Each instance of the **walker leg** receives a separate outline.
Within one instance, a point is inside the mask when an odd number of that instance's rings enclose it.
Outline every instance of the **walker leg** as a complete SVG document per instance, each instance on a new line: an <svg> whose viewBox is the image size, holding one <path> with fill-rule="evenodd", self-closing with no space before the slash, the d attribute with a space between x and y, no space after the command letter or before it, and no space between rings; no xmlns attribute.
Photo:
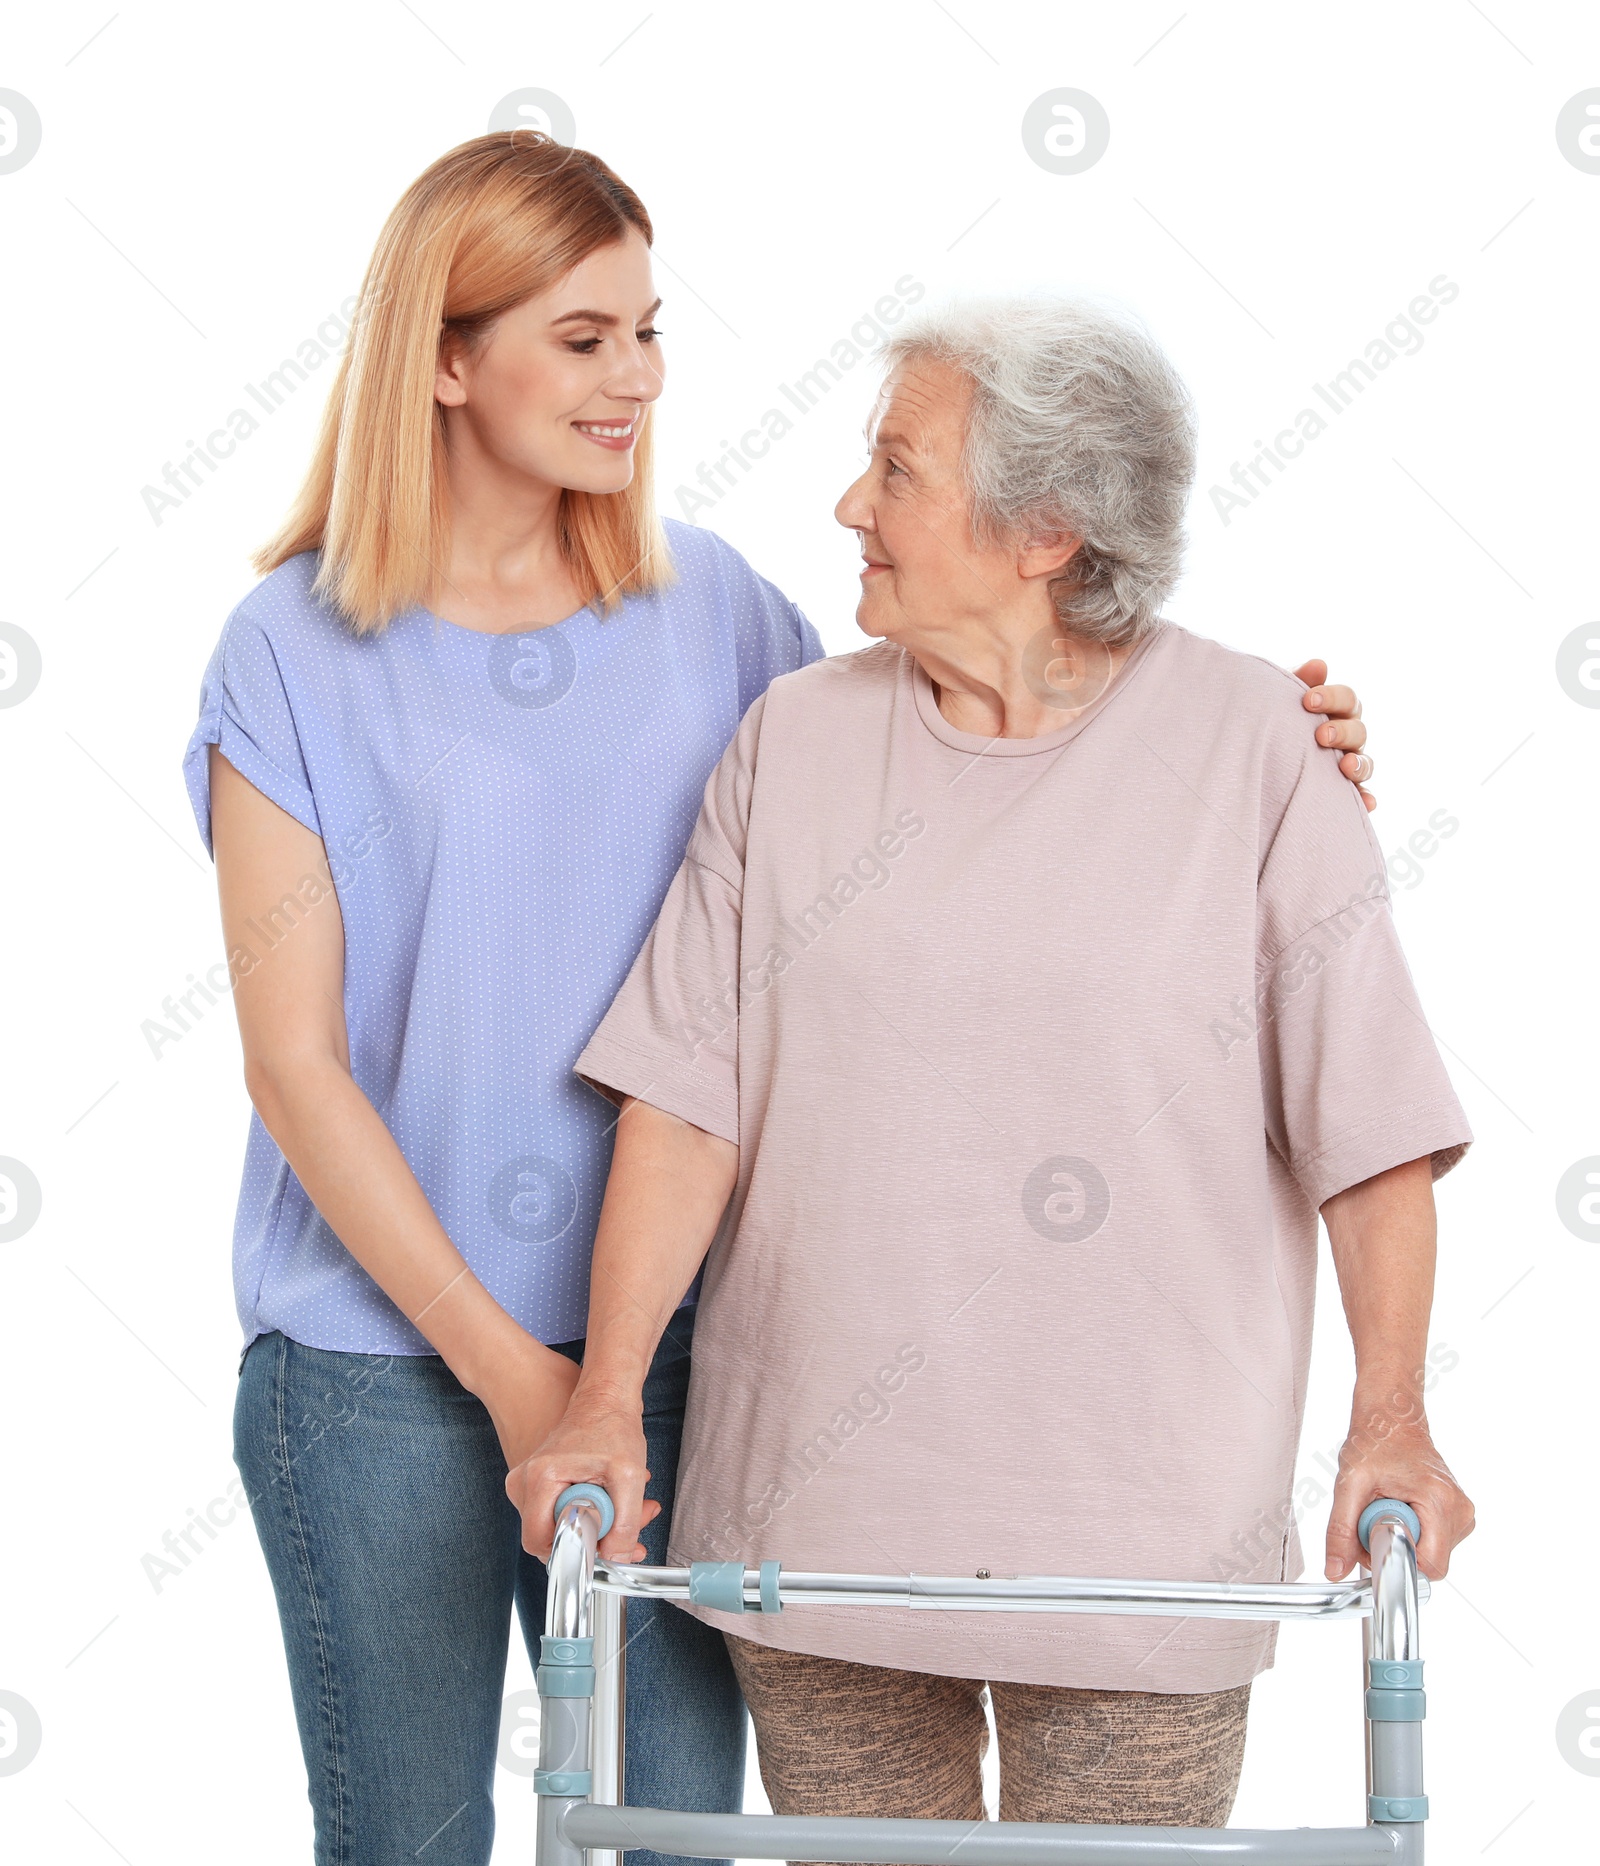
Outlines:
<svg viewBox="0 0 1600 1866"><path fill-rule="evenodd" d="M622 1595L598 1590L593 1598L595 1684L590 1752L592 1781L591 1802L606 1806L622 1806L625 1777L625 1694L626 1602ZM589 1866L622 1866L623 1855L615 1849L589 1849Z"/></svg>
<svg viewBox="0 0 1600 1866"><path fill-rule="evenodd" d="M533 1782L538 1801L535 1866L585 1866L584 1849L565 1839L561 1821L571 1808L589 1800L594 1783L591 1759L591 1732L596 1689L594 1569L597 1541L609 1525L589 1487L577 1486L567 1490L557 1504L555 1532L548 1568L545 1627L535 1679L540 1696L539 1766Z"/></svg>
<svg viewBox="0 0 1600 1866"><path fill-rule="evenodd" d="M1413 1525L1384 1514L1372 1523L1370 1534L1373 1611L1370 1635L1364 1642L1367 1654L1365 1707L1369 1821L1391 1834L1399 1866L1423 1866L1425 1825L1428 1808L1423 1779L1422 1730L1425 1702L1419 1635L1417 1577Z"/></svg>
<svg viewBox="0 0 1600 1866"><path fill-rule="evenodd" d="M1373 1804L1392 1798L1423 1801L1422 1724L1368 1722L1373 1758ZM1425 1821L1416 1819L1392 1823L1375 1814L1373 1824L1385 1826L1395 1837L1397 1866L1423 1866Z"/></svg>
<svg viewBox="0 0 1600 1866"><path fill-rule="evenodd" d="M585 1800L591 1707L589 1698L543 1696L541 1701L540 1773L536 1780L538 1803L536 1834L536 1859L539 1866L584 1866L584 1850L567 1841L561 1830L561 1817L577 1802ZM564 1792L568 1780L576 1792Z"/></svg>
<svg viewBox="0 0 1600 1866"><path fill-rule="evenodd" d="M1371 1729L1371 1720L1366 1716L1363 1723L1363 1744L1365 1791L1369 1804L1373 1789L1373 1771ZM1362 1659L1361 1674L1364 1689L1369 1676L1370 1660L1373 1650L1370 1618L1364 1617L1361 1622L1361 1639Z"/></svg>

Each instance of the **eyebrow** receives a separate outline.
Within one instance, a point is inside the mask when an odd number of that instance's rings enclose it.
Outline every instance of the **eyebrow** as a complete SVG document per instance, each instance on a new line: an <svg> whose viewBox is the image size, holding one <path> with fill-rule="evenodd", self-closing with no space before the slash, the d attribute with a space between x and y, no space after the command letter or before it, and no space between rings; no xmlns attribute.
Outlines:
<svg viewBox="0 0 1600 1866"><path fill-rule="evenodd" d="M577 321L594 323L607 328L614 327L621 321L613 314L591 309L580 309L563 314L551 321L555 326ZM658 298L642 315L646 320L654 316L660 309L662 301Z"/></svg>
<svg viewBox="0 0 1600 1866"><path fill-rule="evenodd" d="M881 426L874 432L868 427L868 438L875 447L899 448L905 451L918 452L916 441L909 436Z"/></svg>

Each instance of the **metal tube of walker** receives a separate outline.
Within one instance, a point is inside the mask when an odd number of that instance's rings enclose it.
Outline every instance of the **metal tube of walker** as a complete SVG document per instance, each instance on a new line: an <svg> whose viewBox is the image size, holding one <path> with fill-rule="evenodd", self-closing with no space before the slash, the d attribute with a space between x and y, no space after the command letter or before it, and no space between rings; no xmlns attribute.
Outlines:
<svg viewBox="0 0 1600 1866"><path fill-rule="evenodd" d="M593 1602L595 1687L591 1733L591 1801L596 1805L615 1807L624 1803L625 1762L624 1711L626 1687L626 1600L621 1594L595 1592ZM594 1848L589 1849L589 1866L622 1866L623 1854L616 1849Z"/></svg>
<svg viewBox="0 0 1600 1866"><path fill-rule="evenodd" d="M770 1582L774 1605L898 1606L926 1610L1172 1615L1175 1609L1187 1616L1249 1620L1324 1619L1366 1616L1372 1609L1372 1583L1364 1577L1331 1583L1208 1583L1027 1576L992 1578L818 1573L779 1570ZM617 1593L629 1598L712 1603L697 1576L701 1569L729 1570L727 1579L717 1581L749 1611L772 1610L763 1591L763 1568L714 1563L678 1568L599 1563L594 1577L597 1594ZM1419 1600L1427 1597L1426 1582L1419 1582Z"/></svg>
<svg viewBox="0 0 1600 1866"><path fill-rule="evenodd" d="M573 1803L562 1819L563 1832L575 1845L622 1843L680 1857L879 1863L893 1861L909 1866L1203 1866L1377 1866L1406 1859L1384 1828L1256 1830L921 1820L908 1818L796 1817L709 1814L643 1808L611 1809Z"/></svg>
<svg viewBox="0 0 1600 1866"><path fill-rule="evenodd" d="M1415 1513L1402 1503L1382 1499L1363 1512L1359 1534L1369 1553L1372 1582L1372 1619L1366 1649L1366 1748L1368 1768L1368 1819L1392 1834L1401 1866L1422 1866L1427 1809L1422 1760L1422 1722L1425 1710L1420 1634L1416 1540L1420 1530Z"/></svg>
<svg viewBox="0 0 1600 1866"><path fill-rule="evenodd" d="M574 1494L574 1486L558 1502L548 1577L545 1627L536 1679L540 1697L539 1767L533 1783L538 1798L536 1841L539 1866L585 1866L584 1850L567 1838L562 1823L567 1810L588 1800L593 1790L592 1729L596 1681L593 1583L596 1545L609 1525L600 1503L603 1493Z"/></svg>

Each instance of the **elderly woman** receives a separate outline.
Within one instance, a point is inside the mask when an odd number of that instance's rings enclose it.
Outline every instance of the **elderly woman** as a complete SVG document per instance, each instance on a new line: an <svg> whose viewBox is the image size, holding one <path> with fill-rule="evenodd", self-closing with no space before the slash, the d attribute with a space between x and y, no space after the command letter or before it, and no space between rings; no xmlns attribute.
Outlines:
<svg viewBox="0 0 1600 1866"><path fill-rule="evenodd" d="M1349 1572L1360 1508L1386 1494L1418 1508L1423 1569L1440 1576L1473 1511L1432 1445L1420 1399L1436 1240L1431 1185L1470 1141L1395 939L1378 851L1359 798L1305 732L1296 679L1160 619L1177 571L1195 445L1189 397L1146 333L1089 306L1049 301L956 308L896 336L865 470L836 513L862 540L861 626L876 645L778 679L750 711L708 785L696 831L652 934L577 1068L623 1107L595 1255L586 1363L563 1423L511 1481L531 1548L548 1547L551 1501L568 1480L603 1482L619 1504L603 1553L628 1560L648 1520L639 1390L661 1332L706 1258L671 1559L779 1559L798 1568L1274 1579L1300 1573L1293 1478L1310 1349L1318 1210L1326 1220L1356 1354L1355 1401L1327 1536L1328 1573ZM700 1613L729 1636L777 1811L980 1818L985 1683L999 1735L1004 1818L1224 1825L1237 1790L1251 1678L1271 1663L1274 1628L1234 1622L817 1609L756 1622Z"/></svg>

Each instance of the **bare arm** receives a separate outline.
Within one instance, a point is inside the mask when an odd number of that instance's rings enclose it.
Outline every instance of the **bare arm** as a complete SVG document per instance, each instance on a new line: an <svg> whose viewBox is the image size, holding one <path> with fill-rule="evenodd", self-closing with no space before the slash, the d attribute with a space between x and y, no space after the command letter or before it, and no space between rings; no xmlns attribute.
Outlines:
<svg viewBox="0 0 1600 1866"><path fill-rule="evenodd" d="M1474 1528L1473 1507L1433 1445L1424 1409L1422 1384L1435 1273L1436 1225L1430 1160L1424 1157L1381 1173L1334 1196L1322 1207L1355 1351L1356 1377L1349 1434L1343 1448L1327 1539L1326 1574L1340 1579L1364 1558L1356 1533L1358 1517L1368 1502L1387 1496L1411 1503L1422 1523L1418 1563L1432 1579L1446 1574L1452 1548Z"/></svg>
<svg viewBox="0 0 1600 1866"><path fill-rule="evenodd" d="M213 832L224 928L250 1098L314 1205L349 1252L439 1352L460 1382L486 1403L510 1465L525 1457L562 1411L577 1374L571 1362L530 1337L480 1284L443 1228L389 1130L351 1075L344 1009L344 930L322 840L257 791L213 746L210 756ZM262 931L276 905L287 900L294 916L279 915L270 946Z"/></svg>
<svg viewBox="0 0 1600 1866"><path fill-rule="evenodd" d="M642 1560L639 1530L659 1512L659 1504L644 1502L645 1444L642 1423L642 1390L655 1348L714 1238L737 1177L738 1150L733 1144L642 1101L625 1099L595 1243L584 1367L566 1414L529 1460L507 1478L507 1491L522 1513L524 1548L547 1557L552 1539L554 1502L565 1485L583 1480L603 1485L616 1505L616 1522L600 1548L610 1560Z"/></svg>

